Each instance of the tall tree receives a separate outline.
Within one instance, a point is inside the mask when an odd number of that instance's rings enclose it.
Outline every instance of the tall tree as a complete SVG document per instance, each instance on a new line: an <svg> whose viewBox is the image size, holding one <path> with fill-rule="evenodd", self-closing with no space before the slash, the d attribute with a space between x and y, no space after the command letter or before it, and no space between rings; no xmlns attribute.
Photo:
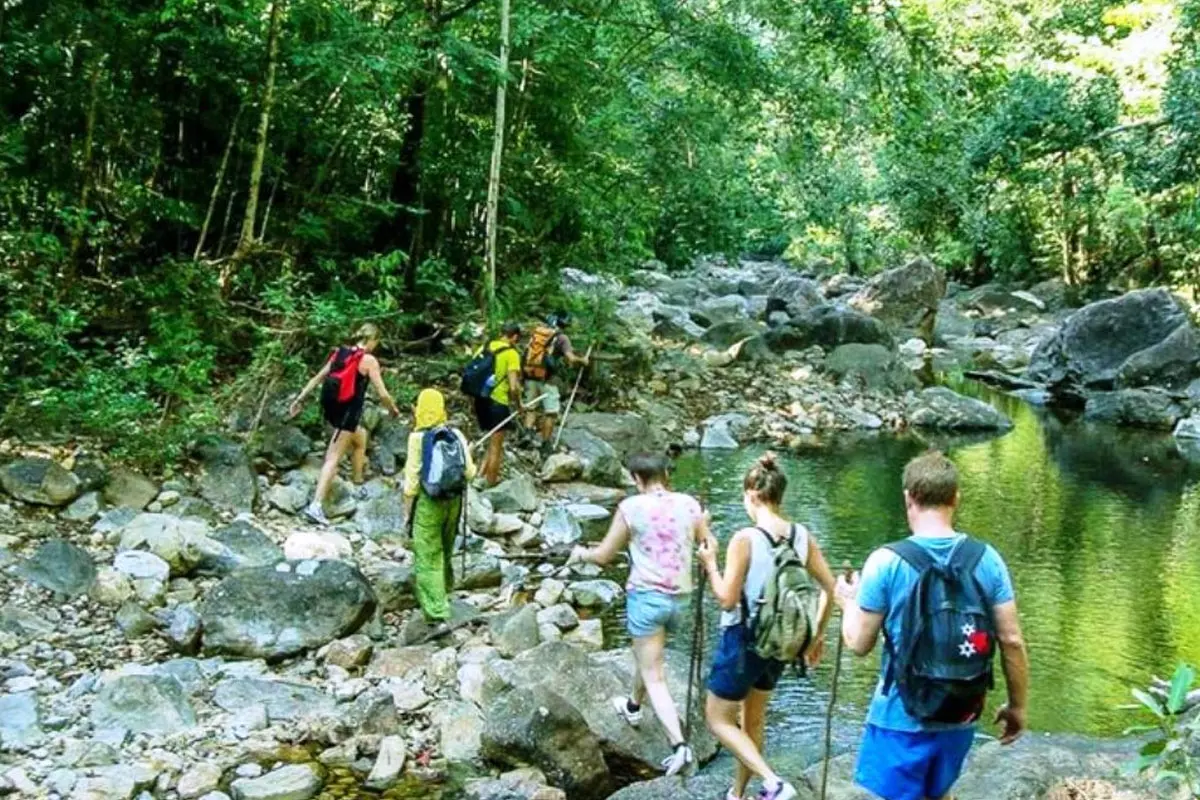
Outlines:
<svg viewBox="0 0 1200 800"><path fill-rule="evenodd" d="M499 197L501 185L501 171L504 143L507 85L508 79L510 19L510 0L500 0L500 44L498 65L493 145L489 172L486 217L486 257L485 296L488 310L494 309L495 300Z"/></svg>
<svg viewBox="0 0 1200 800"><path fill-rule="evenodd" d="M267 49L267 69L261 94L259 122L240 239L235 256L243 256L254 245L258 203L269 132L277 67L282 14L285 0L272 0L269 15Z"/></svg>

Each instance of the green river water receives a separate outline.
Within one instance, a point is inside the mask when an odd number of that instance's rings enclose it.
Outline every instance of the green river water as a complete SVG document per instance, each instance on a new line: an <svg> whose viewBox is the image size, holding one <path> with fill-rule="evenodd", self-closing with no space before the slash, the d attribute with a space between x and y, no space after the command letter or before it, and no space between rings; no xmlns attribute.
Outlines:
<svg viewBox="0 0 1200 800"><path fill-rule="evenodd" d="M975 387L964 388L1004 409L1016 427L1004 436L979 440L928 440L916 436L840 437L781 458L790 481L785 511L814 530L832 565L848 560L858 568L874 548L907 534L899 479L905 462L932 444L947 450L961 471L963 501L958 527L995 545L1010 566L1031 658L1032 679L1029 721L1033 731L1116 736L1132 721L1129 712L1117 708L1130 700L1129 688L1170 672L1177 660L1200 662L1200 471L1180 457L1171 438L1065 421L1014 398ZM806 678L786 674L773 698L768 719L768 750L816 756L822 735L834 650L831 636L824 663ZM716 532L723 542L746 521L741 502L741 477L762 449L687 454L676 463L675 488L699 495L712 510ZM859 732L878 669L878 654L864 660L843 656L836 729L839 750L849 745ZM608 646L624 643L620 608L608 616ZM707 655L715 642L717 608L706 605ZM436 797L434 788L413 786L387 794L397 797ZM689 621L670 646L686 652L690 641ZM1004 699L1002 684L993 695L993 703ZM727 769L723 758L709 769Z"/></svg>

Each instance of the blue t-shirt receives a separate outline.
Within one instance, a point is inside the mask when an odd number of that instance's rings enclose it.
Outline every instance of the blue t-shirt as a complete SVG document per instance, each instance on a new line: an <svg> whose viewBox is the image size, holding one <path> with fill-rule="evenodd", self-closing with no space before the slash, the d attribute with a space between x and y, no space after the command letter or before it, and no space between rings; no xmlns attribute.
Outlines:
<svg viewBox="0 0 1200 800"><path fill-rule="evenodd" d="M918 572L890 550L881 547L869 557L863 569L857 604L865 612L884 614L884 629L894 642L900 636L904 606L917 581ZM884 729L913 732L962 728L971 725L923 723L907 714L894 682L886 696L883 691L883 678L887 673L889 654L884 646L880 680L869 708L868 723ZM1007 566L994 548L989 545L975 572L988 601L994 606L1013 601L1014 594ZM966 536L961 534L951 537L912 536L911 540L922 546L940 562L946 563L955 548Z"/></svg>

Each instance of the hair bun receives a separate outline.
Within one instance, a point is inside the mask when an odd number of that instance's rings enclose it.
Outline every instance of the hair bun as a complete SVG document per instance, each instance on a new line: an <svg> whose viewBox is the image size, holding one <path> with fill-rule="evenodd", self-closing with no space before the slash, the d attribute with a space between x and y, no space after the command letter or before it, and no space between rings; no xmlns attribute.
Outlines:
<svg viewBox="0 0 1200 800"><path fill-rule="evenodd" d="M778 469L777 460L777 455L772 451L768 451L761 456L758 461L759 466L764 469L773 471Z"/></svg>

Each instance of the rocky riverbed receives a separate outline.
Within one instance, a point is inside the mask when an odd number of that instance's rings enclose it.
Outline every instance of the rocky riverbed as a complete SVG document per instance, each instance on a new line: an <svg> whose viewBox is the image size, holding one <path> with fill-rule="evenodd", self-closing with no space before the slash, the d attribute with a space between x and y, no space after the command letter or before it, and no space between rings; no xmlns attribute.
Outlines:
<svg viewBox="0 0 1200 800"><path fill-rule="evenodd" d="M192 460L157 478L111 463L83 444L53 447L14 441L0 443L0 601L0 792L82 800L144 798L290 800L367 791L412 797L452 776L455 797L500 798L700 797L720 781L704 775L686 784L653 782L667 745L652 725L630 730L607 704L628 685L633 664L625 651L607 649L600 615L621 597L622 587L592 568L558 568L544 553L600 535L629 484L621 459L646 447L732 448L755 439L797 449L841 431L1005 431L1009 422L991 406L919 380L931 369L986 369L1029 389L1048 363L1078 375L1080 329L1113 310L1065 310L1053 287L948 293L939 269L919 260L866 282L842 275L820 280L777 263L713 261L679 277L643 270L629 287L567 270L568 289L611 296L628 331L624 347L642 348L647 371L629 375L612 409L573 413L559 452L545 459L514 446L502 485L470 494L452 633L435 638L414 609L410 552L399 482L408 427L372 413L371 479L361 488L339 480L330 504L331 529L314 529L295 516L311 494L319 466L321 432L286 425L270 407L252 436L225 430L196 445ZM1032 740L1022 746L1020 761L979 758L967 787L1003 780L1004 791L961 794L965 798L1033 797L1064 777L1107 777L1116 759L1112 749L1093 742ZM1160 379L1146 348L1178 351L1182 318L1136 340L1114 374ZM1087 404L1127 391L1168 395L1181 417L1191 406L1178 358L1168 359L1172 383L1164 388L1108 389L1094 380L1078 384ZM1140 296L1107 302L1155 315L1174 300ZM855 797L846 768L838 768L832 797ZM669 664L676 697L684 696L686 662ZM695 743L702 760L713 757L716 744L702 732ZM1068 381L1055 373L1045 379L1056 397ZM811 765L793 764L788 773L800 780Z"/></svg>

